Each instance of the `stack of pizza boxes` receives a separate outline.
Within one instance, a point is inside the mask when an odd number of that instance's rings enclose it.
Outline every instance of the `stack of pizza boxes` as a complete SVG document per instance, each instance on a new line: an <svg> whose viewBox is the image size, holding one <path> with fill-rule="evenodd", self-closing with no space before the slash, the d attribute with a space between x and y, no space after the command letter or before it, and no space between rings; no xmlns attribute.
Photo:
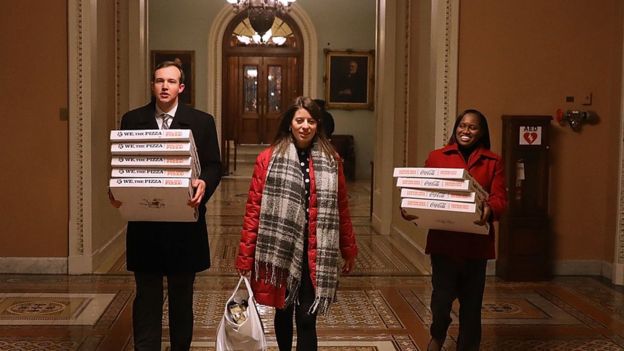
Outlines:
<svg viewBox="0 0 624 351"><path fill-rule="evenodd" d="M487 200L488 195L478 183L469 174L466 169L456 168L396 167L394 171L394 177L397 177L397 187L401 188L401 206L408 214L419 217L414 221L420 228L446 230L487 235L489 231L489 222L482 226L473 223L481 218L483 202Z"/></svg>
<svg viewBox="0 0 624 351"><path fill-rule="evenodd" d="M192 180L198 177L201 171L193 137L191 130L170 129L168 130L112 130L110 134L112 161L111 159L112 172L109 187L115 199L121 201L122 205L119 209L125 219L131 221L155 221L188 222L197 220L197 210L187 205L188 200L193 196Z"/></svg>

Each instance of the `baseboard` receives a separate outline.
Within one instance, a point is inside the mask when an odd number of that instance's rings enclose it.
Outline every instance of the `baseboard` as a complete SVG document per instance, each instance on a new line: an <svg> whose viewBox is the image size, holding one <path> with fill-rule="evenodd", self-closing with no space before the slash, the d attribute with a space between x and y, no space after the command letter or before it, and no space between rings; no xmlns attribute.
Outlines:
<svg viewBox="0 0 624 351"><path fill-rule="evenodd" d="M379 216L375 213L373 212L371 216L371 225L374 230L378 232L382 232L380 230L381 224L381 220Z"/></svg>
<svg viewBox="0 0 624 351"><path fill-rule="evenodd" d="M617 285L624 285L624 264L622 264L618 263L618 264L613 265L612 282Z"/></svg>
<svg viewBox="0 0 624 351"><path fill-rule="evenodd" d="M92 267L103 267L110 262L111 267L125 250L125 228L91 256L52 257L0 257L0 274L69 274L69 265L73 266L71 274L84 274L95 273L91 271Z"/></svg>
<svg viewBox="0 0 624 351"><path fill-rule="evenodd" d="M596 260L562 260L560 261L555 261L553 267L553 275L558 276L580 275L597 276L603 277L609 280L612 280L613 264L604 261Z"/></svg>
<svg viewBox="0 0 624 351"><path fill-rule="evenodd" d="M5 274L67 274L68 270L68 257L0 257L0 273Z"/></svg>
<svg viewBox="0 0 624 351"><path fill-rule="evenodd" d="M104 273L109 272L112 267L126 250L125 241L126 225L121 230L102 247L93 253L93 261L94 273Z"/></svg>
<svg viewBox="0 0 624 351"><path fill-rule="evenodd" d="M573 276L578 275L603 277L619 285L624 285L624 265L614 265L608 262L597 260L562 260L554 262L553 267L553 275L558 276ZM391 236L401 244L398 247L410 261L427 274L431 273L430 260L423 247L417 243L406 233L395 226L391 226ZM487 276L493 276L496 272L496 259L488 260L486 271Z"/></svg>
<svg viewBox="0 0 624 351"><path fill-rule="evenodd" d="M429 257L425 253L425 249L411 238L411 236L395 226L392 226L390 236L400 244L396 246L410 261L414 265L425 274L431 274L431 269Z"/></svg>

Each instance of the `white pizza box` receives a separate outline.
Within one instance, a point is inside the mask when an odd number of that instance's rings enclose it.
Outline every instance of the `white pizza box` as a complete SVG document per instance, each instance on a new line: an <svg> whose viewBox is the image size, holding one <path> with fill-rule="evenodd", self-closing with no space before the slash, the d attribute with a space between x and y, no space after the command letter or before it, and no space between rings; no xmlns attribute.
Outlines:
<svg viewBox="0 0 624 351"><path fill-rule="evenodd" d="M470 192L446 191L433 191L420 189L406 188L401 188L401 198L414 198L434 200L453 201L473 203L478 203L484 199L474 191Z"/></svg>
<svg viewBox="0 0 624 351"><path fill-rule="evenodd" d="M127 143L111 143L111 153L113 156L122 155L153 155L151 156L160 155L184 155L195 156L196 154L194 142L131 142Z"/></svg>
<svg viewBox="0 0 624 351"><path fill-rule="evenodd" d="M192 197L193 191L190 179L180 178L112 178L108 184L115 199L122 202L119 212L127 221L151 221L174 222L193 222L197 220L198 216L197 210L187 205L188 200Z"/></svg>
<svg viewBox="0 0 624 351"><path fill-rule="evenodd" d="M201 171L197 158L186 156L113 156L111 160L111 166L115 168L127 168L131 167L146 168L193 168L198 175Z"/></svg>
<svg viewBox="0 0 624 351"><path fill-rule="evenodd" d="M198 178L198 175L193 168L113 168L111 172L111 178L152 178L156 177L167 178Z"/></svg>
<svg viewBox="0 0 624 351"><path fill-rule="evenodd" d="M415 178L399 177L397 180L397 187L406 188L428 189L441 190L454 191L473 192L471 191L479 192L483 198L487 198L487 194L475 181L471 180L440 179L430 178Z"/></svg>
<svg viewBox="0 0 624 351"><path fill-rule="evenodd" d="M443 168L421 167L395 167L393 175L395 177L400 177L409 178L413 177L420 178L453 179L458 180L470 180L474 183L473 185L477 190L483 194L488 194L481 186L469 173L466 169L460 168Z"/></svg>
<svg viewBox="0 0 624 351"><path fill-rule="evenodd" d="M419 167L395 167L393 175L395 177L409 177L428 178L451 179L469 179L469 173L465 169L461 168L441 168Z"/></svg>
<svg viewBox="0 0 624 351"><path fill-rule="evenodd" d="M146 130L110 130L110 141L115 142L127 142L150 141L189 141L193 140L193 135L191 129L170 129L166 130L158 129L150 129Z"/></svg>
<svg viewBox="0 0 624 351"><path fill-rule="evenodd" d="M479 208L476 204L461 202L415 199L407 198L402 200L401 207L410 215L419 217L414 221L418 226L423 228L454 231L486 235L489 233L489 222L482 226L473 223L481 218L481 212Z"/></svg>

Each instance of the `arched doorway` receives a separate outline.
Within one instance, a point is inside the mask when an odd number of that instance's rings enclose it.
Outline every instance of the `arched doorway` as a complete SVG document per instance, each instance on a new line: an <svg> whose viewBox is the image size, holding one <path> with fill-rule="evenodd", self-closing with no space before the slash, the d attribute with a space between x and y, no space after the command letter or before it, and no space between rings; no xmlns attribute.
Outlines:
<svg viewBox="0 0 624 351"><path fill-rule="evenodd" d="M265 42L244 42L244 38L251 38L254 32L244 11L232 19L225 30L223 38L223 92L222 137L224 161L226 167L230 167L229 150L232 145L249 144L266 144L271 142L276 132L281 113L296 96L303 94L303 41L301 33L295 22L287 14L277 17L270 32L274 37L282 37L286 40L279 45L267 37Z"/></svg>

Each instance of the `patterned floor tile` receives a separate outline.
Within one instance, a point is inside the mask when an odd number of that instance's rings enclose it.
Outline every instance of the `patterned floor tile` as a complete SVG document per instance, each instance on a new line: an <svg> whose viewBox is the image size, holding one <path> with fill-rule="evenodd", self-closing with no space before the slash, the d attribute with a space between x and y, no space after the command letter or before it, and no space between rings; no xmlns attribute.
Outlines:
<svg viewBox="0 0 624 351"><path fill-rule="evenodd" d="M337 295L337 301L331 308L329 315L319 316L317 324L319 330L330 330L335 329L346 330L350 329L379 330L403 328L402 324L381 293L377 290L358 291L354 290L340 290ZM202 291L196 291L194 298L195 324L198 329L216 329L223 315L225 303L231 295L231 291ZM259 305L258 309L268 335L274 335L273 319L274 315L274 308ZM163 327L168 328L167 314L169 305L165 302L163 321Z"/></svg>
<svg viewBox="0 0 624 351"><path fill-rule="evenodd" d="M0 325L94 325L108 307L116 294L78 294L32 293L0 293Z"/></svg>

